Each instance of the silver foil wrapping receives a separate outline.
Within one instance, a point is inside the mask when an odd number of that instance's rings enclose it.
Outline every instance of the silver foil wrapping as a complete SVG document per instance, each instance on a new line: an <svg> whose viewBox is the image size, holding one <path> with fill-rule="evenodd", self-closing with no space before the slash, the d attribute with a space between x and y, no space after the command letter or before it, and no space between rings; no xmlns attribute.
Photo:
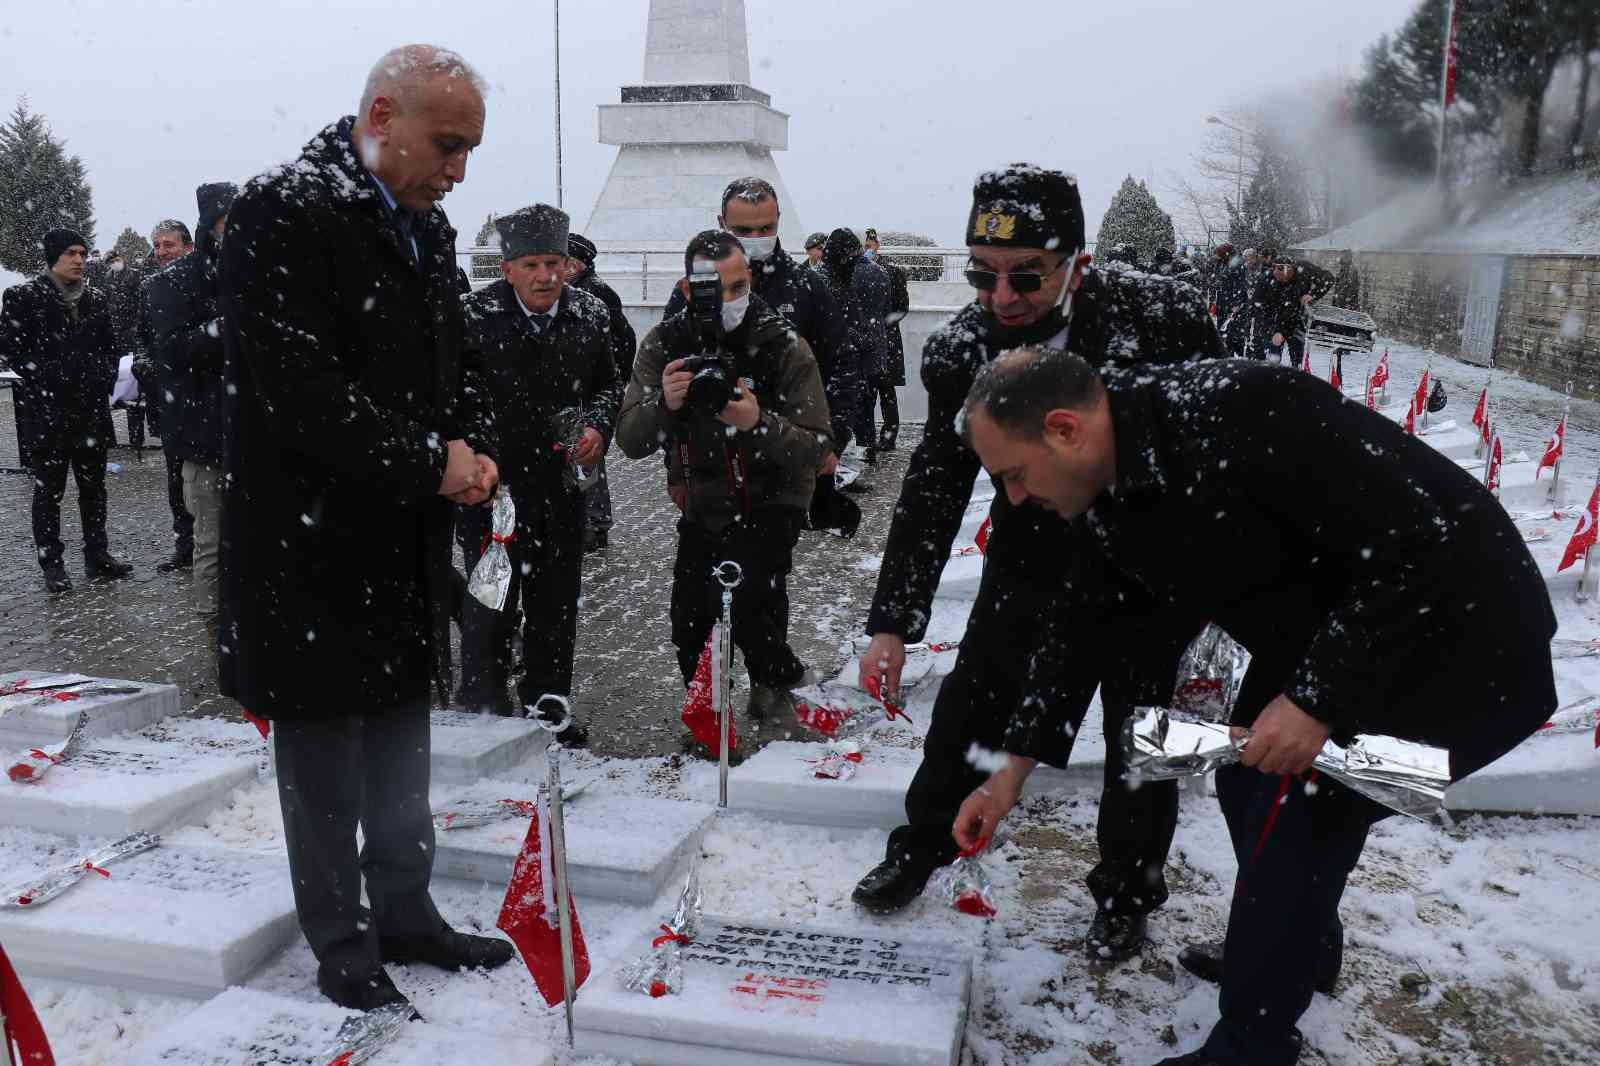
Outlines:
<svg viewBox="0 0 1600 1066"><path fill-rule="evenodd" d="M432 821L436 831L444 831L471 828L502 821L531 818L535 813L536 805L533 800L499 799L495 800L465 800L455 801L432 811Z"/></svg>
<svg viewBox="0 0 1600 1066"><path fill-rule="evenodd" d="M1600 725L1600 697L1589 696L1581 698L1560 708L1552 714L1549 720L1534 736L1594 732Z"/></svg>
<svg viewBox="0 0 1600 1066"><path fill-rule="evenodd" d="M30 748L11 760L7 766L7 776L14 782L32 784L38 783L50 769L74 755L82 747L89 718L88 712L80 712L72 730L66 739L56 744Z"/></svg>
<svg viewBox="0 0 1600 1066"><path fill-rule="evenodd" d="M591 489L599 482L593 469L581 466L573 458L587 428L582 409L573 407L561 410L553 416L552 432L567 460L563 473L564 480L568 487L582 493Z"/></svg>
<svg viewBox="0 0 1600 1066"><path fill-rule="evenodd" d="M1450 779L1448 754L1445 750L1385 736L1358 735L1346 749L1329 740L1314 761L1314 769L1349 788L1401 814L1426 820L1439 815ZM1164 780L1201 775L1238 761L1248 738L1233 740L1228 725L1195 720L1162 708L1141 708L1125 725L1122 741L1130 773L1144 780Z"/></svg>
<svg viewBox="0 0 1600 1066"><path fill-rule="evenodd" d="M468 592L475 599L489 609L499 611L504 607L513 576L513 567L504 543L514 535L516 523L516 511L509 488L502 485L492 501L492 534L468 580Z"/></svg>
<svg viewBox="0 0 1600 1066"><path fill-rule="evenodd" d="M625 988L654 998L681 993L684 985L684 972L681 950L698 936L701 928L702 896L697 864L691 869L671 920L659 926L660 934L653 937L650 951L622 969L620 978Z"/></svg>
<svg viewBox="0 0 1600 1066"><path fill-rule="evenodd" d="M1174 693L1174 702L1177 709L1208 720L1225 721L1229 718L1249 662L1249 653L1217 625L1208 624L1186 650L1180 661Z"/></svg>
<svg viewBox="0 0 1600 1066"><path fill-rule="evenodd" d="M854 736L883 721L910 720L896 699L884 699L878 691L864 691L840 681L796 688L793 693L798 721L808 729L830 741ZM909 690L903 687L897 699L903 702ZM876 690L879 679L869 677L869 684Z"/></svg>
<svg viewBox="0 0 1600 1066"><path fill-rule="evenodd" d="M991 882L978 856L988 844L985 839L971 854L963 853L953 863L936 871L929 883L927 891L937 900L961 913L983 918L992 918L998 913Z"/></svg>
<svg viewBox="0 0 1600 1066"><path fill-rule="evenodd" d="M819 758L807 760L812 770L812 776L819 779L840 780L848 780L854 776L857 768L864 760L862 745L856 740L839 740L829 744Z"/></svg>
<svg viewBox="0 0 1600 1066"><path fill-rule="evenodd" d="M104 868L113 862L159 846L161 837L147 832L138 832L107 845L77 860L54 868L23 883L8 888L0 898L0 909L15 908L35 908L49 902L65 892L91 873L107 877L112 875Z"/></svg>
<svg viewBox="0 0 1600 1066"><path fill-rule="evenodd" d="M393 1003L348 1018L341 1025L328 1049L321 1054L331 1066L351 1066L368 1061L398 1037L405 1026L418 1016L410 1003Z"/></svg>

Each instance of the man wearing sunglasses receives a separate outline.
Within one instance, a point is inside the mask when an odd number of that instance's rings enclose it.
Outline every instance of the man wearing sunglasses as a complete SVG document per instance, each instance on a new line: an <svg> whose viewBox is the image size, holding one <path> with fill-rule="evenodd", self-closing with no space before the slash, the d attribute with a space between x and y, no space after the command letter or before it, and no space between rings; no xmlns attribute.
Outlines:
<svg viewBox="0 0 1600 1066"><path fill-rule="evenodd" d="M859 665L862 684L875 675L898 687L907 642L923 637L935 592L980 469L979 459L958 434L957 417L978 371L1005 350L1026 345L1071 346L1104 366L1222 357L1221 343L1199 291L1184 282L1121 270L1103 273L1090 267L1081 202L1075 179L1059 171L1019 163L978 177L966 230L976 299L927 340L922 353L922 378L930 400L927 428L910 461L892 524L867 628L872 640ZM852 898L867 911L889 914L916 899L933 870L956 857L950 827L961 802L984 778L965 761L971 744L999 750L1008 718L1024 706L1023 679L1038 619L1049 616L1073 553L1071 526L1036 506L1012 504L1002 491L994 499L986 568L955 669L941 686L919 770L905 798L909 823L890 834L885 860L863 878ZM1131 956L1143 941L1145 916L1167 898L1162 871L1176 821L1176 789L1165 785L1129 790L1121 780L1120 758L1108 756L1098 835L1102 859L1088 879L1098 905L1086 946L1093 959L1111 963ZM1103 689L1107 732L1113 733L1133 706L1171 692L1179 656L1194 633L1172 632L1154 617L1119 650L1120 664ZM1071 747L1070 734L1057 733L1032 756L1063 766ZM1085 616L1085 632L1099 623Z"/></svg>

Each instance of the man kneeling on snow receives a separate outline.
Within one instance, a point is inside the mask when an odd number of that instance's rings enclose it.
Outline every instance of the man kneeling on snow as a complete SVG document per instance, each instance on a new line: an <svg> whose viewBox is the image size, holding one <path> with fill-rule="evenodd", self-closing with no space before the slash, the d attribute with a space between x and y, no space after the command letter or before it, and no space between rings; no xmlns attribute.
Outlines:
<svg viewBox="0 0 1600 1066"><path fill-rule="evenodd" d="M1221 1018L1202 1048L1165 1064L1277 1066L1296 1062L1303 1041L1295 1025L1318 987L1331 987L1343 946L1337 905L1371 827L1389 811L1310 770L1325 741L1365 733L1392 736L1446 748L1455 780L1495 760L1541 726L1556 703L1549 649L1555 623L1544 582L1509 516L1478 482L1430 447L1310 376L1285 368L1244 361L1097 371L1076 355L1023 349L998 359L974 384L964 410L964 432L1012 503L1033 501L1071 520L1083 536L1067 592L1123 619L1188 611L1190 632L1213 620L1253 655L1232 719L1251 733L1240 764L1217 771L1216 786L1240 865L1220 968ZM1080 715L1104 662L1135 649L1097 646L1095 634L1057 631L1042 636L1032 667L1046 710L1035 704L1008 728L1005 748L1023 752ZM960 808L953 834L963 848L988 835L1015 803L1033 762L1015 756Z"/></svg>

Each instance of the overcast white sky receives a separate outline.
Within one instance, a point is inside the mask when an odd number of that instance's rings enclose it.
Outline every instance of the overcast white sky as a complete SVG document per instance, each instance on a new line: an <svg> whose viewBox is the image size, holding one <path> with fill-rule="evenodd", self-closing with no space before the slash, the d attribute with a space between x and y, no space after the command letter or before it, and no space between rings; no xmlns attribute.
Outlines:
<svg viewBox="0 0 1600 1066"><path fill-rule="evenodd" d="M1404 22L1410 0L1215 0L1209 3L1156 0L960 2L956 0L747 0L752 78L790 118L790 148L776 159L807 231L849 225L921 231L948 245L961 237L973 175L979 170L1021 158L1071 170L1081 177L1091 236L1123 175L1152 178L1159 196L1166 171L1183 168L1203 133L1205 114L1265 89L1283 92L1341 69L1354 73L1369 42ZM291 156L322 125L353 110L368 67L389 46L419 40L456 48L492 81L485 142L445 207L467 240L485 215L554 197L552 0L247 0L2 0L0 12L0 101L7 111L24 92L89 169L102 245L129 223L145 233L159 217L195 218L194 186L208 180L242 179ZM617 150L596 143L596 104L617 102L619 86L641 80L647 0L566 0L562 10L565 201L579 228L585 225Z"/></svg>

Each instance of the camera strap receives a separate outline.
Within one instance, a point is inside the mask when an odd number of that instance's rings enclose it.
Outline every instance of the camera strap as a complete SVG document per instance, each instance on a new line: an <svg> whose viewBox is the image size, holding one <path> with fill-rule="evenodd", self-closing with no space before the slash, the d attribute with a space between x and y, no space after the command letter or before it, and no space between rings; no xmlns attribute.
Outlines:
<svg viewBox="0 0 1600 1066"><path fill-rule="evenodd" d="M725 442L723 446L726 466L731 487L730 493L740 505L741 513L748 517L751 510L749 490L743 459L736 444ZM687 440L680 440L677 445L678 462L686 491L691 483L690 448ZM686 492L684 512L687 516L692 493Z"/></svg>

